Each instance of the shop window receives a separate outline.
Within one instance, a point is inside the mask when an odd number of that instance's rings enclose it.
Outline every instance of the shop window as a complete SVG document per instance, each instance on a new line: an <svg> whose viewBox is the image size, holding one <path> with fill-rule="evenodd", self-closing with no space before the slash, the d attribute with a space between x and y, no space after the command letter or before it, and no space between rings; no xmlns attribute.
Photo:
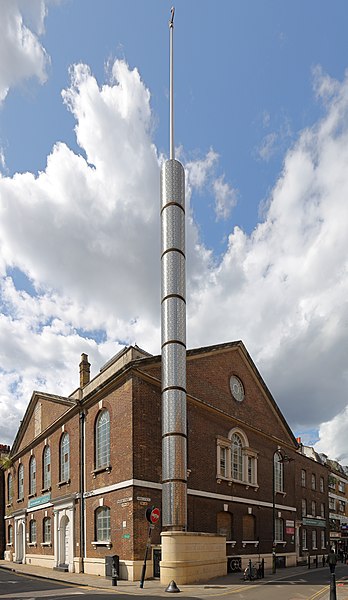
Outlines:
<svg viewBox="0 0 348 600"><path fill-rule="evenodd" d="M108 410L102 410L98 415L95 426L95 468L99 469L110 466L110 418Z"/></svg>

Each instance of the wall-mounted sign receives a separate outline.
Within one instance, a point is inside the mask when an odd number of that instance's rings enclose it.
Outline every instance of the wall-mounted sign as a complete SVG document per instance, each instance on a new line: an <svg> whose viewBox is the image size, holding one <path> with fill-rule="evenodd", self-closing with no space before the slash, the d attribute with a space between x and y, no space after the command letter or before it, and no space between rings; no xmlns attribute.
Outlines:
<svg viewBox="0 0 348 600"><path fill-rule="evenodd" d="M51 498L51 493L48 493L44 495L39 497L31 498L28 503L28 508L32 508L50 502Z"/></svg>
<svg viewBox="0 0 348 600"><path fill-rule="evenodd" d="M304 517L302 520L303 525L308 525L322 527L326 527L326 521L324 520L312 518L308 518Z"/></svg>
<svg viewBox="0 0 348 600"><path fill-rule="evenodd" d="M292 520L286 520L285 525L287 527L293 527L295 526L295 522Z"/></svg>
<svg viewBox="0 0 348 600"><path fill-rule="evenodd" d="M130 539L130 534L126 533L125 535L124 533L122 537L125 539Z"/></svg>
<svg viewBox="0 0 348 600"><path fill-rule="evenodd" d="M127 497L125 498L119 499L117 500L117 504L121 504L129 502L131 502L133 498L131 497Z"/></svg>
<svg viewBox="0 0 348 600"><path fill-rule="evenodd" d="M139 501L147 502L151 502L151 498L138 496L137 499Z"/></svg>

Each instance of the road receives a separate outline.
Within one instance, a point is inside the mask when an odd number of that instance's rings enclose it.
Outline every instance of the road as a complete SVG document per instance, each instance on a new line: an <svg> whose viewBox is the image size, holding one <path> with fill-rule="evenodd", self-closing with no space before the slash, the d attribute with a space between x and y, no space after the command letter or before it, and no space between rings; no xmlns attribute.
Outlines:
<svg viewBox="0 0 348 600"><path fill-rule="evenodd" d="M217 585L211 584L207 585L184 586L178 597L193 600L222 600L226 599L241 600L329 600L329 591L330 575L328 569L314 569L302 573L297 576L286 576L286 569L282 578L274 581L263 580L252 582L234 581L232 585L226 580L226 584ZM134 600L134 596L139 596L146 600L157 597L168 597L168 593L159 588L158 592L149 594L145 588L139 593L126 593L118 587L107 590L71 585L37 578L8 571L0 570L0 600L6 599L21 600L34 600L44 598L53 598L54 600L67 599L79 596L90 599L105 600L117 595L118 600ZM337 600L348 600L348 565L339 565L336 570L336 588Z"/></svg>

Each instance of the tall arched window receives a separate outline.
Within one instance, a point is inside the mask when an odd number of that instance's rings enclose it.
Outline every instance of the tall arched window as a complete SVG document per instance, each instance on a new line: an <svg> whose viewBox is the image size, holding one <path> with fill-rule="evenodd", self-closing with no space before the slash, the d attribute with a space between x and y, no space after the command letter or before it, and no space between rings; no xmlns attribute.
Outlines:
<svg viewBox="0 0 348 600"><path fill-rule="evenodd" d="M45 517L43 520L43 541L46 545L47 544L51 543L51 521L50 517Z"/></svg>
<svg viewBox="0 0 348 600"><path fill-rule="evenodd" d="M23 500L24 498L24 467L22 463L21 463L18 468L18 498L19 500Z"/></svg>
<svg viewBox="0 0 348 600"><path fill-rule="evenodd" d="M232 478L239 481L243 481L243 461L242 448L243 446L241 437L237 433L233 433L231 441L232 461L231 460L232 466Z"/></svg>
<svg viewBox="0 0 348 600"><path fill-rule="evenodd" d="M110 465L110 418L108 410L102 410L98 415L95 425L95 465L96 469L106 467Z"/></svg>
<svg viewBox="0 0 348 600"><path fill-rule="evenodd" d="M95 529L96 541L101 542L110 543L111 538L110 517L110 507L103 506L96 509L95 514Z"/></svg>
<svg viewBox="0 0 348 600"><path fill-rule="evenodd" d="M283 467L284 469L283 461L283 457L280 453L276 452L274 455L274 491L277 492L283 492L284 490L284 486Z"/></svg>
<svg viewBox="0 0 348 600"><path fill-rule="evenodd" d="M8 504L12 504L13 500L13 477L11 473L8 474L7 483L7 500Z"/></svg>
<svg viewBox="0 0 348 600"><path fill-rule="evenodd" d="M60 482L68 482L70 475L70 450L69 435L66 431L61 437L60 446Z"/></svg>
<svg viewBox="0 0 348 600"><path fill-rule="evenodd" d="M36 544L37 540L37 539L36 520L31 520L29 526L29 540L31 544Z"/></svg>
<svg viewBox="0 0 348 600"><path fill-rule="evenodd" d="M51 467L50 446L46 445L43 452L43 488L44 490L48 490L50 488L51 484Z"/></svg>
<svg viewBox="0 0 348 600"><path fill-rule="evenodd" d="M34 456L32 456L29 463L29 494L31 495L35 495L36 493L36 460Z"/></svg>

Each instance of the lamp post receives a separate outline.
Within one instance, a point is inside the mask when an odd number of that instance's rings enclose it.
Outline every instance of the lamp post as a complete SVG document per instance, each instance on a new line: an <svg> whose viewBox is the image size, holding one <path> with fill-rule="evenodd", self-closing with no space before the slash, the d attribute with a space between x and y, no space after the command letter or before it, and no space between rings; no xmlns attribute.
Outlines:
<svg viewBox="0 0 348 600"><path fill-rule="evenodd" d="M276 573L276 533L275 520L276 522L275 513L275 495L276 495L275 467L276 463L281 464L287 463L292 461L293 459L286 455L281 453L280 449L277 449L273 454L273 462L272 467L273 469L272 486L273 495L272 500L272 538L273 542L272 547L272 573ZM275 459L278 454L278 460Z"/></svg>

